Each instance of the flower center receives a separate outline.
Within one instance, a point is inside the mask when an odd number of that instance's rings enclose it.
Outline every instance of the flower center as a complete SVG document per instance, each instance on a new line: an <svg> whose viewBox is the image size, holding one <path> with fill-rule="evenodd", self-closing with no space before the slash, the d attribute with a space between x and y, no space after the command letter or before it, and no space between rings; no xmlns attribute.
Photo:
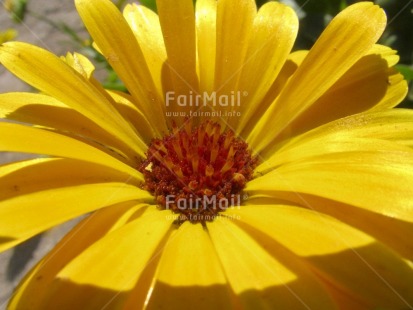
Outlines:
<svg viewBox="0 0 413 310"><path fill-rule="evenodd" d="M257 160L248 149L248 144L235 136L234 132L230 130L221 133L221 126L211 121L206 121L199 126L193 128L189 120L184 127L179 129L174 125L170 134L160 139L154 139L149 146L147 153L147 159L140 164L139 171L143 173L145 180L144 188L152 193L161 207L180 214L178 222L182 222L188 220L195 223L199 222L212 221L221 212L234 205L241 205L241 191L248 180L252 179L253 171L257 164Z"/></svg>

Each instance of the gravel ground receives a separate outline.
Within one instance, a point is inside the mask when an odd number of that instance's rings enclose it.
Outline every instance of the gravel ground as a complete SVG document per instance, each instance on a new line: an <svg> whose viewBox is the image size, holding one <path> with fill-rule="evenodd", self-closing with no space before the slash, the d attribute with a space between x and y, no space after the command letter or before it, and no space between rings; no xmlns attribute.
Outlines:
<svg viewBox="0 0 413 310"><path fill-rule="evenodd" d="M76 11L72 0L30 0L28 3L28 9L31 13L25 17L24 23L20 24L13 23L9 15L1 5L0 8L0 31L3 31L11 27L17 29L19 34L16 40L32 43L47 49L59 55L64 54L68 51L74 51L78 49L68 36L47 23L33 16L47 16L47 18L56 22L63 22L69 26L82 36L84 33L80 19ZM74 220L44 233L29 240L13 249L0 253L0 310L6 309L6 305L15 287L22 277L46 252L50 250L53 246L74 224L78 220ZM8 72L0 64L0 93L15 91L30 91L30 87L23 83ZM0 152L0 164L25 159L28 155ZM0 4L4 2L0 0Z"/></svg>

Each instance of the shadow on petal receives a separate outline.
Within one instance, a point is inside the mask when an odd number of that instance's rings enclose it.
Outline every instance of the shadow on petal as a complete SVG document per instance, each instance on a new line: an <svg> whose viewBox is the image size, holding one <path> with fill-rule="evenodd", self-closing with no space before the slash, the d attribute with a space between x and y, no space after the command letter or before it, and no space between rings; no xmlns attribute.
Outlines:
<svg viewBox="0 0 413 310"><path fill-rule="evenodd" d="M232 291L230 286L222 285L217 285L206 287L174 287L157 281L148 304L148 309L186 309L190 310L195 309L199 310L220 309L334 309L334 303L327 294L331 293L326 290L323 295L314 295L311 300L301 294L303 288L310 284L299 278L284 285L273 286L259 290L248 290L237 295Z"/></svg>
<svg viewBox="0 0 413 310"><path fill-rule="evenodd" d="M36 301L36 305L34 307L30 296L21 299L15 298L10 305L10 309L54 310L57 309L62 310L85 309L93 310L92 309L100 310L103 309L121 309L129 292L121 292L84 284L78 284L61 279L55 279L55 280L40 303ZM42 281L41 277L35 279L35 280Z"/></svg>
<svg viewBox="0 0 413 310"><path fill-rule="evenodd" d="M370 245L344 251L339 253L321 256L316 256L305 258L311 265L318 269L316 272L327 281L350 295L365 301L375 309L410 309L413 305L413 270L411 266L399 257L379 243L375 243Z"/></svg>
<svg viewBox="0 0 413 310"><path fill-rule="evenodd" d="M216 285L205 287L196 286L190 287L174 287L161 282L157 280L148 303L148 309L195 309L199 310L206 309L231 309L236 301L231 294L229 286L223 285ZM188 272L192 272L189 269Z"/></svg>
<svg viewBox="0 0 413 310"><path fill-rule="evenodd" d="M413 305L413 269L404 259L395 252L381 243L375 242L364 246L353 247L349 243L347 248L339 252L322 255L301 256L295 253L290 249L260 231L245 224L239 223L267 252L291 269L297 271L297 267L304 268L302 275L310 273L321 282L326 294L333 298L335 303L341 304L346 309L372 309L377 307L387 309L407 309ZM291 291L302 298L303 287L307 289L312 288L302 276L296 280L287 284ZM333 236L338 243L345 241L346 237L332 229L325 233ZM317 249L317 241L315 240L308 247ZM275 293L274 288L267 288L267 294ZM302 299L305 303L312 306L311 299ZM347 307L353 303L356 307Z"/></svg>
<svg viewBox="0 0 413 310"><path fill-rule="evenodd" d="M0 236L0 244L3 243L9 242L15 240L15 238L10 237Z"/></svg>
<svg viewBox="0 0 413 310"><path fill-rule="evenodd" d="M7 119L10 119L25 123L34 124L57 129L58 130L73 132L84 136L88 136L101 131L99 127L95 125L77 111L67 107L60 107L48 105L37 104L33 103L34 104L27 104L18 108L7 115Z"/></svg>

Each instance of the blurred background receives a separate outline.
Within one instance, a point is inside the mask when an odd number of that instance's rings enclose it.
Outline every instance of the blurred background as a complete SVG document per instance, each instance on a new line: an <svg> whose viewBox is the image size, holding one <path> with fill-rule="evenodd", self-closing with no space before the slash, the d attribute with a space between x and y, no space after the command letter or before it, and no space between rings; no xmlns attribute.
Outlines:
<svg viewBox="0 0 413 310"><path fill-rule="evenodd" d="M123 85L105 61L91 46L91 40L84 28L74 6L73 0L0 0L0 43L11 40L28 42L47 49L58 55L64 55L68 52L79 52L88 56L95 64L97 68L96 73L97 77L107 88L118 89L123 89ZM77 219L51 230L31 239L15 248L0 254L0 310L5 309L6 303L14 288L23 276L78 220ZM413 64L413 0L376 0L375 2L384 8L388 17L388 26L379 43L389 46L397 50L400 56L400 63L398 67L410 84L410 92L400 107L413 108ZM309 49L328 23L336 14L347 6L358 1L350 0L279 0L294 8L300 19L300 31L293 50ZM31 91L30 87L13 76L0 65L0 93L15 91ZM28 155L0 152L0 164L27 158ZM120 0L114 2L120 9L128 2L139 2L156 11L156 5L154 0L129 1ZM257 0L257 7L268 1L262 0Z"/></svg>

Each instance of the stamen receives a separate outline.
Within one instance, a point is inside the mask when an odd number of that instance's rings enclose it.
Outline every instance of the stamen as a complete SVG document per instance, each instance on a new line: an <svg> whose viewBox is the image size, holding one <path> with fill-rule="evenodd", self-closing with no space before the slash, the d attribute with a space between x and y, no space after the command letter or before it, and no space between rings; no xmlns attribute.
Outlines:
<svg viewBox="0 0 413 310"><path fill-rule="evenodd" d="M222 132L219 124L208 121L193 129L191 121L187 121L181 130L174 123L170 134L161 139L153 140L147 151L147 158L139 167L139 171L143 173L145 180L144 188L152 193L161 207L180 214L180 222L185 221L198 222L211 221L228 207L235 204L239 204L242 200L240 194L247 181L252 178L253 171L257 164L257 159L253 157L248 149L248 144L236 137L233 131Z"/></svg>
<svg viewBox="0 0 413 310"><path fill-rule="evenodd" d="M184 158L184 156L183 156L181 147L179 143L179 140L175 139L174 140L173 138L172 143L173 148L179 159L179 160L183 160ZM165 153L167 153L166 150Z"/></svg>

